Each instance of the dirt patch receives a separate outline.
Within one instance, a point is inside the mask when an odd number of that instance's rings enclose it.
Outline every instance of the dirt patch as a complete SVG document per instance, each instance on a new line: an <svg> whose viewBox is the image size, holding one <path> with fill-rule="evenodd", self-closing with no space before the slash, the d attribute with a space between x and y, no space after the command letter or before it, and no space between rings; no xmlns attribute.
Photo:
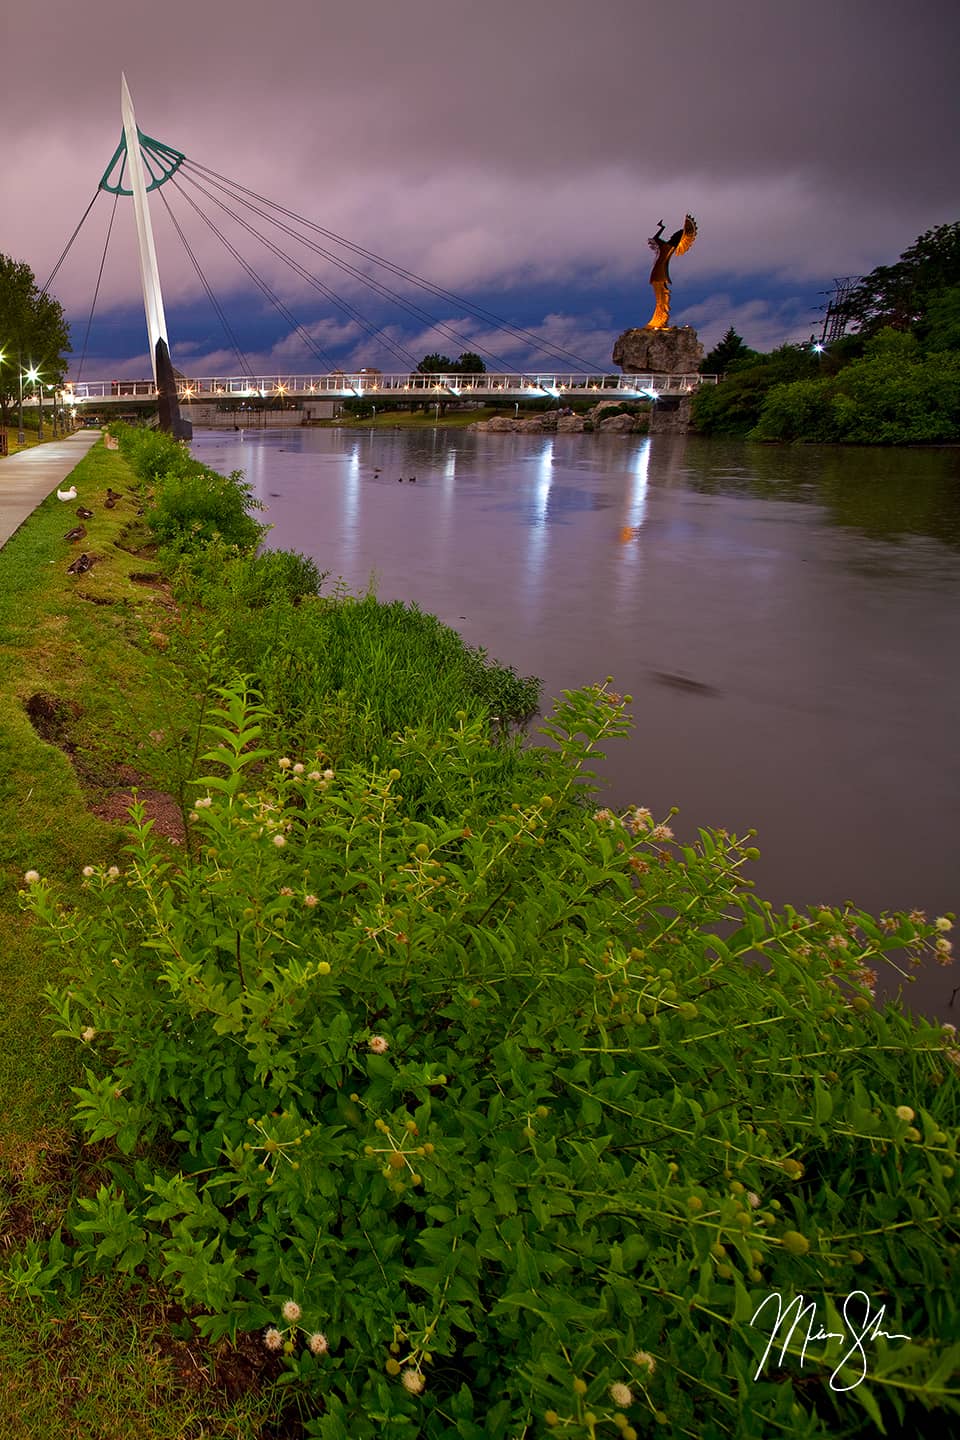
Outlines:
<svg viewBox="0 0 960 1440"><path fill-rule="evenodd" d="M71 738L71 730L82 713L81 707L74 701L67 700L39 690L23 702L26 713L35 731L41 739L56 745L70 755L77 749Z"/></svg>
<svg viewBox="0 0 960 1440"><path fill-rule="evenodd" d="M117 603L114 599L108 597L96 596L76 589L75 594L77 598L99 606L108 606Z"/></svg>
<svg viewBox="0 0 960 1440"><path fill-rule="evenodd" d="M134 583L143 585L162 586L164 583L164 578L160 572L130 572L129 579Z"/></svg>
<svg viewBox="0 0 960 1440"><path fill-rule="evenodd" d="M135 797L131 790L118 792L105 798L90 808L92 814L105 821L126 825L129 820L129 810L135 800L144 807L145 819L153 821L153 833L177 845L185 845L186 837L181 810L174 797L165 792L149 789L139 788Z"/></svg>

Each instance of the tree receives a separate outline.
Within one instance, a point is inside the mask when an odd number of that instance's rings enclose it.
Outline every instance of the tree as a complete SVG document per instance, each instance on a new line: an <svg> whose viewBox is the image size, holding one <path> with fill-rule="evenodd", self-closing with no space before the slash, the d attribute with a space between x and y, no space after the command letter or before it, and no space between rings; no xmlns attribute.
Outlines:
<svg viewBox="0 0 960 1440"><path fill-rule="evenodd" d="M807 347L788 344L735 368L734 373L718 385L703 385L695 392L692 404L692 421L695 429L703 434L741 438L757 424L768 393L774 386L817 376L819 364Z"/></svg>
<svg viewBox="0 0 960 1440"><path fill-rule="evenodd" d="M7 424L10 407L20 396L20 375L29 369L36 370L43 386L61 386L66 377L67 363L63 352L70 350L69 331L61 304L51 296L40 291L30 266L0 253L0 415L3 423Z"/></svg>
<svg viewBox="0 0 960 1440"><path fill-rule="evenodd" d="M449 357L433 352L422 359L417 366L417 373L425 374L436 373L450 373L455 367Z"/></svg>
<svg viewBox="0 0 960 1440"><path fill-rule="evenodd" d="M894 265L878 267L860 281L851 294L848 306L849 319L857 329L871 334L887 326L904 331L923 319L930 303L942 291L960 283L960 221L938 226L920 235Z"/></svg>
<svg viewBox="0 0 960 1440"><path fill-rule="evenodd" d="M960 285L955 285L943 290L930 300L923 318L916 328L919 339L927 352L960 351Z"/></svg>
<svg viewBox="0 0 960 1440"><path fill-rule="evenodd" d="M453 368L456 373L465 375L480 374L486 373L486 365L477 352L462 352Z"/></svg>
<svg viewBox="0 0 960 1440"><path fill-rule="evenodd" d="M779 384L767 392L758 422L747 438L756 440L894 444L954 441L960 433L960 352L944 351L925 356L915 335L887 327L868 341L862 358L852 361L836 374Z"/></svg>
<svg viewBox="0 0 960 1440"><path fill-rule="evenodd" d="M741 336L730 326L722 338L701 363L700 372L704 374L722 374L729 370L733 363L757 359L756 353L746 346Z"/></svg>

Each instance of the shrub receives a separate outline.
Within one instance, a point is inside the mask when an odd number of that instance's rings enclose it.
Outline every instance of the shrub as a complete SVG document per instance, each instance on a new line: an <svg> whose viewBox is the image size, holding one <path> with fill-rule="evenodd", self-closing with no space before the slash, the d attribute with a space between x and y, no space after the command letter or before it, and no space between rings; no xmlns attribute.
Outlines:
<svg viewBox="0 0 960 1440"><path fill-rule="evenodd" d="M949 351L924 357L914 335L884 329L866 343L863 358L852 361L835 375L777 386L767 394L758 422L749 438L762 440L839 441L861 444L894 444L950 441L960 435L960 356Z"/></svg>
<svg viewBox="0 0 960 1440"><path fill-rule="evenodd" d="M248 512L263 508L238 470L226 477L193 459L187 449L166 433L119 424L112 427L120 443L120 449L137 474L145 483L154 487L153 499L145 518L159 545L174 553L197 549L217 538L246 551L255 547L266 533Z"/></svg>
<svg viewBox="0 0 960 1440"><path fill-rule="evenodd" d="M544 789L534 797L506 792L481 815L416 822L406 810L407 771L271 757L262 744L265 715L238 684L223 690L193 811L194 856L168 860L138 813L124 875L91 874L95 913L56 905L53 887L34 877L28 895L76 978L52 997L62 1033L85 1045L88 1060L76 1110L87 1139L116 1145L110 1182L78 1201L68 1228L73 1260L89 1267L162 1278L211 1337L258 1329L313 1401L305 1433L331 1440L390 1434L500 1440L558 1424L571 1437L646 1431L657 1416L677 1434L752 1437L860 1432L864 1423L916 1424L922 1405L960 1413L946 1380L959 1355L940 1341L956 1330L957 1298L948 1276L956 1251L957 1049L936 1027L872 1008L870 966L889 950L950 949L939 925L825 909L776 915L740 878L753 852L721 831L683 848L644 811L583 810L585 768L602 743L625 732L624 702L600 689L567 696L546 731L556 748L542 754ZM767 1367L762 1359L770 1327L754 1319L769 1294L806 1295L838 1340L806 1345L783 1334ZM438 776L480 768L490 749L481 726L462 722L438 740L431 760ZM854 1290L887 1309L876 1323L904 1340L866 1342L869 1382L838 1310Z"/></svg>

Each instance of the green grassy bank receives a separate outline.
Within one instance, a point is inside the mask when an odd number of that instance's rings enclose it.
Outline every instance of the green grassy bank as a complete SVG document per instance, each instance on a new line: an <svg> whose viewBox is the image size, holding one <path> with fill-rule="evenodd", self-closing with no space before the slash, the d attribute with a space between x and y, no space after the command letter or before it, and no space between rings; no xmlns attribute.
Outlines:
<svg viewBox="0 0 960 1440"><path fill-rule="evenodd" d="M72 1086L82 1078L82 1054L54 1035L42 993L62 969L18 904L25 869L36 866L53 875L77 875L84 865L115 862L120 856L121 830L90 812L118 789L118 772L156 784L149 733L170 726L190 708L169 663L149 635L164 633L173 615L163 587L130 579L152 565L118 546L135 515L129 468L120 457L97 447L72 474L81 500L96 512L84 543L98 560L87 576L76 579L65 572L80 551L62 538L77 521L73 507L49 498L0 553L0 1007L4 1016L4 1043L0 1050L0 1273L14 1256L54 1231L71 1196L95 1186L103 1175L97 1150L81 1146L71 1121ZM224 1350L219 1378L209 1357L194 1356L171 1332L174 1319L160 1293L145 1286L136 1294L99 1276L48 1305L31 1298L20 1271L0 1287L0 1434L31 1439L132 1436L168 1440L205 1435L252 1437L262 1435L272 1407L253 1388L237 1404L229 1398L229 1358ZM25 703L38 694L58 702L34 707L44 739L29 719ZM114 510L103 509L108 484L125 495Z"/></svg>

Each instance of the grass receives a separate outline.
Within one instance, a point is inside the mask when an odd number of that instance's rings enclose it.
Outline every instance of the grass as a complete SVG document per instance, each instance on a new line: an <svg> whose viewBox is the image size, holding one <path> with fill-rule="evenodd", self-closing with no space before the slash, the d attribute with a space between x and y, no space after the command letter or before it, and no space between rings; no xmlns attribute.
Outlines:
<svg viewBox="0 0 960 1440"><path fill-rule="evenodd" d="M192 703L162 649L173 612L163 588L130 579L154 568L149 556L131 554L147 538L138 532L133 477L122 457L96 446L72 473L79 500L94 511L84 544L97 561L89 574L76 578L65 573L78 550L62 537L77 522L73 507L49 497L0 552L0 1004L6 1041L0 1052L0 1329L0 1434L31 1440L108 1440L121 1436L153 1440L209 1436L254 1440L277 1408L257 1387L231 1401L222 1387L241 1363L235 1351L199 1354L170 1337L170 1318L159 1297L143 1289L123 1292L113 1280L91 1282L53 1313L27 1298L12 1284L18 1244L53 1233L71 1194L104 1180L98 1157L81 1148L70 1125L71 1087L79 1077L76 1048L56 1039L45 1016L44 988L59 978L57 959L41 945L20 908L19 895L26 869L72 878L88 863L111 863L122 842L121 829L90 814L89 802L116 783L118 765L128 764L150 784L170 781L166 753L149 735L175 737L189 727ZM43 740L29 720L24 703L39 692L62 701ZM102 506L107 484L125 495L113 511Z"/></svg>
<svg viewBox="0 0 960 1440"><path fill-rule="evenodd" d="M43 440L38 439L37 428L29 429L25 423L24 430L24 442L21 446L18 441L18 427L15 416L13 422L7 426L8 455L12 456L22 450L34 449L39 444L45 444L55 440L59 440L66 437L58 433L55 437L52 431L52 425L45 420Z"/></svg>

